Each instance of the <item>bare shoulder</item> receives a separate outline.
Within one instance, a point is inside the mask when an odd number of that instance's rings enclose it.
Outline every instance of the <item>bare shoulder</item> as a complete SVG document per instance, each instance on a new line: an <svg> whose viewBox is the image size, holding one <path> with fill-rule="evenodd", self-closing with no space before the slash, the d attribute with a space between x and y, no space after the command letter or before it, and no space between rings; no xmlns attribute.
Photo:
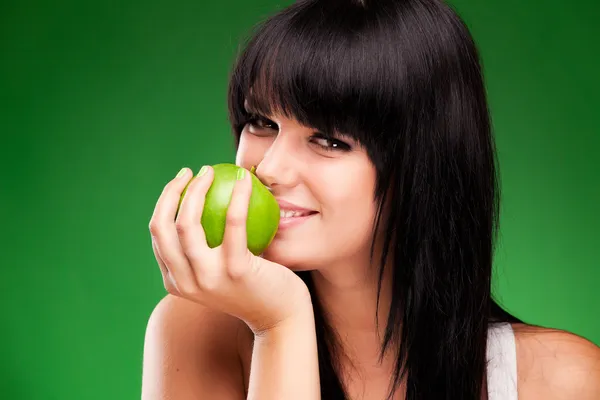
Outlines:
<svg viewBox="0 0 600 400"><path fill-rule="evenodd" d="M515 335L517 359L519 398L527 400L531 399L560 400L564 399L593 400L600 399L600 348L592 342L578 335L562 330L544 328L522 324L513 324Z"/></svg>
<svg viewBox="0 0 600 400"><path fill-rule="evenodd" d="M168 294L157 304L148 320L145 336L143 355L142 400L196 399L207 393L211 393L211 398L230 400L244 399L244 381L239 350L240 336L245 325L237 319L190 301Z"/></svg>

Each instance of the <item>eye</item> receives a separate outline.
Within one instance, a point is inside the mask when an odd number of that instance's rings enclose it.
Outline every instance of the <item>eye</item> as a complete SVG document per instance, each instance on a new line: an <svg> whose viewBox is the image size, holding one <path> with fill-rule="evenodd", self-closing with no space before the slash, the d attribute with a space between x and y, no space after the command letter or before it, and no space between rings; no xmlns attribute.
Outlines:
<svg viewBox="0 0 600 400"><path fill-rule="evenodd" d="M346 152L351 150L351 146L348 144L340 140L324 134L322 133L316 133L311 136L311 141L321 148L327 151L341 151Z"/></svg>
<svg viewBox="0 0 600 400"><path fill-rule="evenodd" d="M264 129L273 130L278 130L277 124L270 120L259 115L255 114L251 114L248 118L246 124L253 130L266 130Z"/></svg>

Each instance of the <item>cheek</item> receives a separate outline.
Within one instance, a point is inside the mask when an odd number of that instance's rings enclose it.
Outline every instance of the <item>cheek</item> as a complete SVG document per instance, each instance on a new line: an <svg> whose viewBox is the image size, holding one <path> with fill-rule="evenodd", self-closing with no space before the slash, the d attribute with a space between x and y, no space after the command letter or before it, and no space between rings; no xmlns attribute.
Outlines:
<svg viewBox="0 0 600 400"><path fill-rule="evenodd" d="M330 213L338 214L336 211L348 216L368 213L373 207L373 196L375 184L375 172L366 167L367 163L361 160L345 164L339 168L329 170L322 168L319 174L314 174L318 179L320 189L320 193L323 193L322 204L326 206Z"/></svg>
<svg viewBox="0 0 600 400"><path fill-rule="evenodd" d="M325 221L332 231L332 237L350 241L355 245L360 245L370 237L376 211L376 205L373 197L374 187L374 179L369 175L340 174L333 181L329 182L327 189L327 199L323 199ZM334 230L338 235L333 234Z"/></svg>

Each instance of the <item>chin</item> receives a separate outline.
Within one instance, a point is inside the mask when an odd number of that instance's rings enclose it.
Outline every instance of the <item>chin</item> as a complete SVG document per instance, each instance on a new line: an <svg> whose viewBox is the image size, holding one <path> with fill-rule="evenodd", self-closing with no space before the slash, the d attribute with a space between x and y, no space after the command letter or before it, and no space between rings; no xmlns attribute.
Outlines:
<svg viewBox="0 0 600 400"><path fill-rule="evenodd" d="M279 241L275 239L262 255L262 258L284 266L293 271L304 271L317 269L313 259L305 246L289 245L285 246Z"/></svg>

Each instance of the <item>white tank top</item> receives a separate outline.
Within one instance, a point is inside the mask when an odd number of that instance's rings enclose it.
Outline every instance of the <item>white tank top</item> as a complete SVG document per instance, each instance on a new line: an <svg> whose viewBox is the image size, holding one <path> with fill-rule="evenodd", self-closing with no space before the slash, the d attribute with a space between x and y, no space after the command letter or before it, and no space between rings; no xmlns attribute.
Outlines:
<svg viewBox="0 0 600 400"><path fill-rule="evenodd" d="M514 332L510 323L493 323L489 325L488 334L487 356L488 366L487 376L488 394L488 400L518 400L517 385L517 362Z"/></svg>

